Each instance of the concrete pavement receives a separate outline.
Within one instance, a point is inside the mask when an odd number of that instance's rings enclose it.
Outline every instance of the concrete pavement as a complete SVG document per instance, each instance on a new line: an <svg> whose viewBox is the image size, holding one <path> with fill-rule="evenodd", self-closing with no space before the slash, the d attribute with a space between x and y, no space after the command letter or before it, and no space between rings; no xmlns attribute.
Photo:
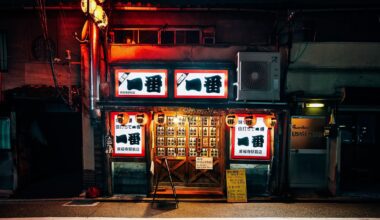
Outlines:
<svg viewBox="0 0 380 220"><path fill-rule="evenodd" d="M124 220L126 219L131 220L140 220L151 219L149 218L122 218L102 217L45 217L41 218L5 218L3 219L14 220ZM245 218L245 220L251 220L249 219L260 220L311 220L317 220L321 219L328 220L376 220L380 218ZM206 220L204 219L211 220L232 220L236 218L193 218L190 220ZM175 218L175 220L188 220L188 218ZM165 220L173 220L173 218L160 218L158 219Z"/></svg>
<svg viewBox="0 0 380 220"><path fill-rule="evenodd" d="M79 205L67 206L69 201L4 201L0 202L0 218L7 218L32 217L40 218L45 217L75 217L88 218L101 217L124 218L187 218L191 217L196 218L312 218L345 218L349 217L358 218L380 218L380 203L313 203L309 202L305 203L275 203L261 202L239 203L211 203L189 202L179 202L179 209L166 210L152 209L150 202L104 202L94 201L95 205L90 202L84 205L77 203Z"/></svg>

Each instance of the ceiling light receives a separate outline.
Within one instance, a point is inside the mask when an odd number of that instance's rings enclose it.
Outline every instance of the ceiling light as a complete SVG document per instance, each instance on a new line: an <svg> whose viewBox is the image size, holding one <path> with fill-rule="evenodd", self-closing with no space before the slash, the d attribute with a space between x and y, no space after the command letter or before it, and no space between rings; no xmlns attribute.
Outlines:
<svg viewBox="0 0 380 220"><path fill-rule="evenodd" d="M325 106L324 103L306 103L306 107L309 108L321 108Z"/></svg>

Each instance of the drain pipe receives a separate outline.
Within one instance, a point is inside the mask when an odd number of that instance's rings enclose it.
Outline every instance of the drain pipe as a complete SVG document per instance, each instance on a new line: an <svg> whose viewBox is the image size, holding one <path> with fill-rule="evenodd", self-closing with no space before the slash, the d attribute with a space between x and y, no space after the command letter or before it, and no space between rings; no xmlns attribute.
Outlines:
<svg viewBox="0 0 380 220"><path fill-rule="evenodd" d="M96 101L99 101L99 68L99 30L94 22L91 21L90 28L90 39L89 37L90 42L89 43L90 49L89 53L90 53L89 59L90 65L89 64L90 70L90 86L89 90L90 94L89 93L90 103L90 110L89 108L92 118L97 117Z"/></svg>

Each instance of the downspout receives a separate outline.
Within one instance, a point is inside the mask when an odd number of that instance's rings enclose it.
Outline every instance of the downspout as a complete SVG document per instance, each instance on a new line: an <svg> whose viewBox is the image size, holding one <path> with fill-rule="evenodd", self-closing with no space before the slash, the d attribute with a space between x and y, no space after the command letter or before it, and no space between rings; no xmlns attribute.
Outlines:
<svg viewBox="0 0 380 220"><path fill-rule="evenodd" d="M89 64L90 70L90 89L89 87L90 92L89 96L90 100L90 108L91 116L95 119L97 114L96 109L96 102L99 101L99 48L98 44L99 38L99 31L95 23L91 21L90 27L90 39L89 37L90 43L90 61L89 59L90 65Z"/></svg>

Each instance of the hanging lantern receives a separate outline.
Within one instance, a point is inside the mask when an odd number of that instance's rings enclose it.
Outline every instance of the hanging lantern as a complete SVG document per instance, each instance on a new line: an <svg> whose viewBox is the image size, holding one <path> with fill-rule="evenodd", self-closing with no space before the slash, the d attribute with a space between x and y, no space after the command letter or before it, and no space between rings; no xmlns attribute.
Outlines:
<svg viewBox="0 0 380 220"><path fill-rule="evenodd" d="M88 13L92 15L94 12L97 6L97 4L95 0L81 0L81 8L84 13ZM90 7L88 9L88 3Z"/></svg>
<svg viewBox="0 0 380 220"><path fill-rule="evenodd" d="M125 125L129 122L129 115L126 113L121 113L117 115L117 122L124 126Z"/></svg>
<svg viewBox="0 0 380 220"><path fill-rule="evenodd" d="M238 120L238 117L234 114L229 114L226 116L226 120L225 118L227 126L232 127L233 127L237 124Z"/></svg>
<svg viewBox="0 0 380 220"><path fill-rule="evenodd" d="M136 115L136 119L137 123L141 125L145 125L148 121L148 115L145 113L139 113L137 114Z"/></svg>
<svg viewBox="0 0 380 220"><path fill-rule="evenodd" d="M106 27L108 24L108 18L105 12L102 7L98 5L94 11L92 16L94 20L98 27L102 29Z"/></svg>
<svg viewBox="0 0 380 220"><path fill-rule="evenodd" d="M101 29L103 29L107 27L108 25L108 18L106 14L104 12L104 16L101 22L97 23L97 26Z"/></svg>
<svg viewBox="0 0 380 220"><path fill-rule="evenodd" d="M257 119L254 115L248 115L244 117L244 121L247 126L251 127L256 125Z"/></svg>
<svg viewBox="0 0 380 220"><path fill-rule="evenodd" d="M156 118L156 123L159 125L164 125L166 121L165 118L166 120L165 114L161 112L162 113L159 113L157 114L155 120Z"/></svg>
<svg viewBox="0 0 380 220"><path fill-rule="evenodd" d="M277 121L276 118L268 117L267 117L263 120L265 120L265 124L268 128L272 128L276 125Z"/></svg>

